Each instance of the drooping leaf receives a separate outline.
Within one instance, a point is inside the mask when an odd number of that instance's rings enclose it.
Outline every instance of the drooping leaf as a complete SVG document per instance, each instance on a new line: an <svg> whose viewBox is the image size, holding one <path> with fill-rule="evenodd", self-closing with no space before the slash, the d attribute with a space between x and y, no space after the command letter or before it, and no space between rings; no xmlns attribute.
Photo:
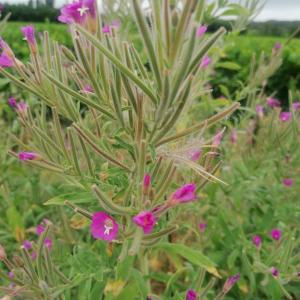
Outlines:
<svg viewBox="0 0 300 300"><path fill-rule="evenodd" d="M169 253L174 253L184 258L190 262L200 267L201 267L205 268L208 272L214 274L215 276L219 276L219 275L216 268L216 264L206 256L200 251L192 249L182 244L161 243L157 245L157 248L167 251Z"/></svg>

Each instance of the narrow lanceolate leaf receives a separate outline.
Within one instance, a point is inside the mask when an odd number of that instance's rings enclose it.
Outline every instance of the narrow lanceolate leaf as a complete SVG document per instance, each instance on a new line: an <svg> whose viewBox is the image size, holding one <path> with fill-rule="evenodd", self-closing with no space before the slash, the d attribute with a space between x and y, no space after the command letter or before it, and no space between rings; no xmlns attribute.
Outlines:
<svg viewBox="0 0 300 300"><path fill-rule="evenodd" d="M78 38L75 39L79 55L85 70L90 80L100 102L104 103L103 98L104 100L104 97L101 90L94 73L91 66L88 61L85 54L81 44Z"/></svg>
<svg viewBox="0 0 300 300"><path fill-rule="evenodd" d="M44 75L55 85L66 93L85 104L101 112L112 119L115 119L115 117L108 111L101 106L96 103L92 101L88 98L73 90L64 84L48 73L47 72L43 72Z"/></svg>
<svg viewBox="0 0 300 300"><path fill-rule="evenodd" d="M156 36L155 34L156 40L155 38L156 46L156 50L158 59L158 63L160 71L160 73L162 73L164 65L164 51L163 38L162 21L161 2L156 0L152 0L151 5L152 3L153 12L153 16L155 28Z"/></svg>
<svg viewBox="0 0 300 300"><path fill-rule="evenodd" d="M151 35L147 24L142 12L139 2L139 0L132 0L133 7L135 15L139 30L143 39L145 46L155 77L157 83L158 89L160 92L162 86L161 75L159 69L159 67L154 47L153 42L151 39Z"/></svg>
<svg viewBox="0 0 300 300"><path fill-rule="evenodd" d="M133 107L135 112L137 111L137 106L134 94L130 83L128 79L125 75L121 73L122 75L122 80L126 91L128 96L129 101ZM129 45L126 43L123 44L123 48L124 50L126 63L129 69L133 69L133 64L129 50Z"/></svg>
<svg viewBox="0 0 300 300"><path fill-rule="evenodd" d="M45 271L43 267L43 263L44 259L43 254L44 242L48 234L49 230L49 226L47 226L44 231L39 238L37 245L37 266L37 270L39 278L44 278L44 273Z"/></svg>
<svg viewBox="0 0 300 300"><path fill-rule="evenodd" d="M52 108L53 121L56 137L56 138L60 145L60 149L61 149L65 157L69 162L71 161L68 153L66 147L65 143L65 139L62 134L62 129L60 123L59 117L57 111L55 107Z"/></svg>
<svg viewBox="0 0 300 300"><path fill-rule="evenodd" d="M133 44L131 44L129 49L135 63L138 71L146 82L150 82L150 79L146 69L138 52L135 48Z"/></svg>
<svg viewBox="0 0 300 300"><path fill-rule="evenodd" d="M177 225L171 225L157 232L145 235L143 238L143 240L150 240L160 238L164 236L168 235L174 232L179 229L179 226Z"/></svg>
<svg viewBox="0 0 300 300"><path fill-rule="evenodd" d="M71 151L72 157L72 162L75 169L78 175L82 175L81 172L79 164L79 160L78 158L76 146L73 135L74 135L73 130L70 126L68 129L67 127L68 138L70 142Z"/></svg>
<svg viewBox="0 0 300 300"><path fill-rule="evenodd" d="M195 11L195 20L198 24L202 24L201 23L203 17L205 5L205 0L198 0L197 5Z"/></svg>
<svg viewBox="0 0 300 300"><path fill-rule="evenodd" d="M133 210L131 208L127 207L123 207L116 204L95 185L94 186L93 184L92 189L94 193L97 197L98 201L99 201L101 206L103 206L104 209L108 209L112 213L121 215L125 215L132 214L133 212Z"/></svg>
<svg viewBox="0 0 300 300"><path fill-rule="evenodd" d="M30 92L38 97L42 99L49 105L55 105L49 99L42 94L37 91L29 85L23 82L13 75L8 72L2 68L0 68L0 74L1 74L9 79L13 82L19 87Z"/></svg>
<svg viewBox="0 0 300 300"><path fill-rule="evenodd" d="M176 55L179 49L184 36L184 32L188 21L191 16L191 10L193 3L193 1L186 1L185 4L184 8L179 21L178 26L177 26L175 35L174 44L172 45L171 54L171 63L173 64L174 60L175 62Z"/></svg>
<svg viewBox="0 0 300 300"><path fill-rule="evenodd" d="M192 58L195 46L196 34L196 27L192 28L192 33L188 44L184 51L182 62L176 75L174 83L172 84L173 88L171 93L170 94L170 99L171 101L175 98L182 81L185 79L187 71L187 67L189 64Z"/></svg>
<svg viewBox="0 0 300 300"><path fill-rule="evenodd" d="M95 37L83 28L79 26L76 28L103 54L125 75L129 78L148 96L152 102L156 103L157 101L156 97L155 96L149 87L125 65L109 50Z"/></svg>
<svg viewBox="0 0 300 300"><path fill-rule="evenodd" d="M158 134L158 135L155 139L156 142L160 139L170 131L176 123L180 116L187 102L190 92L190 90L193 78L188 78L186 81L185 85L183 87L184 89L179 97L179 102L177 107L173 114L172 114L170 118L166 119L163 121L163 125L164 125L162 129Z"/></svg>
<svg viewBox="0 0 300 300"><path fill-rule="evenodd" d="M164 38L166 42L166 48L167 56L168 58L170 54L171 38L171 25L170 14L171 16L170 9L169 0L163 0L163 16L164 22L163 26L164 32Z"/></svg>
<svg viewBox="0 0 300 300"><path fill-rule="evenodd" d="M115 159L109 154L103 150L85 133L78 125L74 124L73 123L74 128L81 137L93 148L95 152L111 163L126 170L130 172L130 170L127 166Z"/></svg>
<svg viewBox="0 0 300 300"><path fill-rule="evenodd" d="M174 135L165 138L157 142L156 146L160 146L160 145L171 142L183 137L187 136L200 130L205 127L209 127L223 119L231 114L237 109L239 108L240 104L238 103L234 103L233 105L217 114L216 114L202 122L189 128L182 131Z"/></svg>

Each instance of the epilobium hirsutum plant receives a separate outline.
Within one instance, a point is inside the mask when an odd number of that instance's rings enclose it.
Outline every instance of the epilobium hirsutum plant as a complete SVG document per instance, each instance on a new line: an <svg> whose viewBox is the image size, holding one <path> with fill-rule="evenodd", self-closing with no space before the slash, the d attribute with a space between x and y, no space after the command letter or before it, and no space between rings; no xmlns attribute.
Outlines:
<svg viewBox="0 0 300 300"><path fill-rule="evenodd" d="M61 10L60 21L68 25L75 49L69 49L51 40L47 31L43 34L41 47L37 42L33 26L22 27L22 32L30 49L30 61L25 64L19 62L11 48L1 39L2 51L0 73L10 79L20 88L28 91L40 101L40 106L32 108L17 100L11 102L17 113L27 139L18 140L20 151L10 153L29 165L58 173L74 189L71 195L63 195L48 203L68 206L75 212L90 220L90 232L85 232L86 240L92 237L98 241L90 245L89 255L100 256L91 249L108 249L100 252L102 264L95 258L90 267L96 265L109 276L105 279L89 274L89 284L101 295L105 292L107 299L125 299L125 294L131 299L156 299L151 285L148 262L151 253L161 250L182 256L191 263L182 273L192 274L191 278L187 275L188 286L178 286L177 295L184 295L189 288L200 291L206 270L219 277L215 264L200 252L181 244L171 244L171 234L179 229L177 218L183 207L201 199L199 193L209 181L220 181L215 175L219 167L217 152L223 135L222 129L213 137L209 137L206 130L227 117L239 107L238 102L213 114L207 119L186 117L193 108L194 102L204 92L199 90L207 68L212 62L207 53L216 46L226 31L222 28L210 36L206 36L203 21L204 1L185 1L181 10L177 10L177 19L172 18L172 11L168 0L151 2L151 15L146 19L138 0L133 0L131 5L144 47L147 65L132 43L122 40L118 33L120 24L102 22L94 0L81 0L64 6ZM22 285L38 298L42 294L45 299L64 298L56 289L64 279L55 269L46 249L52 242L44 242L48 235L44 234L36 261L32 262L23 248L26 267L21 267L16 287L10 288L18 294L23 294ZM64 287L70 288L78 283L73 271L69 273L72 282ZM213 280L200 293L201 298L213 284ZM170 287L175 278L166 286L165 294L169 297ZM219 297L223 297L231 288L225 287ZM8 263L8 267L14 270L20 266ZM51 231L52 225L46 227Z"/></svg>

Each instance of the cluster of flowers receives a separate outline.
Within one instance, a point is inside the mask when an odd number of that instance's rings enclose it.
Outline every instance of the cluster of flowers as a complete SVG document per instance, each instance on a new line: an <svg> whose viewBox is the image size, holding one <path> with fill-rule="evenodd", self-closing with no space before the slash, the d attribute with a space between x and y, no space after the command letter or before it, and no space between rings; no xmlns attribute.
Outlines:
<svg viewBox="0 0 300 300"><path fill-rule="evenodd" d="M13 97L9 97L8 101L8 105L9 104L11 108L15 109L18 113L23 115L26 114L28 107L28 105L23 101L17 102L17 100Z"/></svg>
<svg viewBox="0 0 300 300"><path fill-rule="evenodd" d="M29 251L30 251L31 258L33 261L36 260L37 256L37 254L34 247L34 243L32 242L33 241L25 240L22 245L23 248ZM45 231L45 227L48 225L46 224L50 224L50 221L46 219L44 219L36 228L36 235L39 236ZM53 245L52 239L51 239L48 237L47 236L44 240L44 246L51 250ZM14 274L11 270L8 274L9 278L14 278Z"/></svg>
<svg viewBox="0 0 300 300"><path fill-rule="evenodd" d="M268 98L266 102L267 106L273 109L280 108L281 106L281 104L279 100L275 98L271 97L269 98ZM280 112L279 117L282 122L287 122L291 120L292 116L292 112L291 111L287 111L285 112ZM256 112L259 118L263 118L264 116L264 106L260 105L257 105L256 108ZM292 110L295 112L299 110L300 108L300 102L298 101L292 103Z"/></svg>
<svg viewBox="0 0 300 300"><path fill-rule="evenodd" d="M193 183L188 183L177 189L165 203L156 207L151 210L147 211L142 211L133 217L132 220L138 227L142 228L144 234L148 234L152 232L156 223L157 223L159 217L164 213L170 208L175 206L181 203L185 203L193 201L197 199L196 192L196 185ZM91 230L92 236L96 239L101 239L107 241L112 241L116 239L119 230L119 226L117 222L110 216L106 213L101 211L99 212L95 212L92 217ZM144 175L144 190L148 189L151 183L151 178L149 174Z"/></svg>
<svg viewBox="0 0 300 300"><path fill-rule="evenodd" d="M296 101L291 104L292 111L281 111L279 115L279 119L283 122L287 122L291 121L294 111L294 113L300 110L300 101ZM278 99L271 97L267 99L266 104L269 108L274 109L280 109L281 107L281 103ZM285 187L289 187L293 186L294 182L295 181L291 178L283 178L282 183ZM256 108L256 112L259 118L263 118L264 116L264 107L261 105L257 105Z"/></svg>
<svg viewBox="0 0 300 300"><path fill-rule="evenodd" d="M237 274L230 277L226 280L222 290L222 295L226 295L240 278L240 274ZM191 289L187 291L186 295L185 300L196 300L198 299L198 295L196 291L192 289Z"/></svg>
<svg viewBox="0 0 300 300"><path fill-rule="evenodd" d="M278 242L281 240L282 236L282 232L280 229L276 228L275 228L271 230L270 236L274 241ZM252 238L252 242L258 250L259 249L260 249L262 245L262 237L259 235L254 235ZM273 267L271 267L270 270L271 274L275 277L278 277L279 275L279 271L277 268Z"/></svg>

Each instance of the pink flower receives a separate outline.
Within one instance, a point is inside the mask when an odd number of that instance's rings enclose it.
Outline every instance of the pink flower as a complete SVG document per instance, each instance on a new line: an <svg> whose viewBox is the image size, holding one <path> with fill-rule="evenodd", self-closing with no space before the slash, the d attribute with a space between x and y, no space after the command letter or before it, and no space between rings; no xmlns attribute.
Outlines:
<svg viewBox="0 0 300 300"><path fill-rule="evenodd" d="M16 108L17 112L19 112L21 114L26 114L28 107L28 106L25 102L21 101L20 103L17 103Z"/></svg>
<svg viewBox="0 0 300 300"><path fill-rule="evenodd" d="M28 25L21 28L21 32L22 31L24 37L27 41L30 46L31 49L36 50L36 46L35 31L34 27L32 25Z"/></svg>
<svg viewBox="0 0 300 300"><path fill-rule="evenodd" d="M90 228L92 236L96 239L99 239L107 241L113 241L116 237L118 234L119 226L113 218L105 213L105 212L100 211L93 214L92 219L91 227Z"/></svg>
<svg viewBox="0 0 300 300"><path fill-rule="evenodd" d="M271 267L271 273L274 277L278 277L279 276L279 272L278 269L274 268L276 267Z"/></svg>
<svg viewBox="0 0 300 300"><path fill-rule="evenodd" d="M281 104L279 100L274 98L271 98L271 97L267 99L267 105L272 108L279 107L281 106Z"/></svg>
<svg viewBox="0 0 300 300"><path fill-rule="evenodd" d="M280 49L281 51L282 46L280 42L276 42L273 48L273 52L275 52L275 53L279 51Z"/></svg>
<svg viewBox="0 0 300 300"><path fill-rule="evenodd" d="M291 178L285 178L285 180L284 178L282 182L283 184L284 185L287 187L291 187L294 183L294 180Z"/></svg>
<svg viewBox="0 0 300 300"><path fill-rule="evenodd" d="M83 92L87 94L93 93L94 92L93 88L89 85L85 85L83 88Z"/></svg>
<svg viewBox="0 0 300 300"><path fill-rule="evenodd" d="M37 160L39 157L37 153L33 152L20 152L18 156L20 158L18 159L22 161L33 160Z"/></svg>
<svg viewBox="0 0 300 300"><path fill-rule="evenodd" d="M8 274L8 276L11 280L12 279L14 278L14 274L11 270Z"/></svg>
<svg viewBox="0 0 300 300"><path fill-rule="evenodd" d="M231 132L230 136L230 140L232 144L236 144L237 142L237 138L238 138L237 134L237 130L235 129L234 128Z"/></svg>
<svg viewBox="0 0 300 300"><path fill-rule="evenodd" d="M15 108L17 107L17 103L15 98L13 97L9 97L8 101L8 105L9 103L10 107Z"/></svg>
<svg viewBox="0 0 300 300"><path fill-rule="evenodd" d="M105 24L102 29L102 32L106 34L109 34L111 32L110 25L106 24Z"/></svg>
<svg viewBox="0 0 300 300"><path fill-rule="evenodd" d="M12 50L6 42L0 37L0 47L9 58L13 58L14 56L14 54Z"/></svg>
<svg viewBox="0 0 300 300"><path fill-rule="evenodd" d="M201 37L205 34L207 30L207 26L205 25L200 25L198 28L196 33L197 37Z"/></svg>
<svg viewBox="0 0 300 300"><path fill-rule="evenodd" d="M36 234L40 236L45 230L44 226L42 224L38 224L40 225L37 225L36 230Z"/></svg>
<svg viewBox="0 0 300 300"><path fill-rule="evenodd" d="M52 240L49 238L45 238L44 243L44 244L50 251L52 248Z"/></svg>
<svg viewBox="0 0 300 300"><path fill-rule="evenodd" d="M234 285L240 278L240 274L236 274L236 275L229 277L226 281L223 287L223 293L226 294L227 294Z"/></svg>
<svg viewBox="0 0 300 300"><path fill-rule="evenodd" d="M210 57L207 55L203 57L201 62L200 64L200 68L204 69L205 68L210 65L211 61L212 61Z"/></svg>
<svg viewBox="0 0 300 300"><path fill-rule="evenodd" d="M271 236L274 240L279 241L281 239L282 233L280 229L275 228L275 230L274 228L271 232Z"/></svg>
<svg viewBox="0 0 300 300"><path fill-rule="evenodd" d="M256 111L257 115L259 118L263 118L264 116L264 109L262 105L257 105L256 107Z"/></svg>
<svg viewBox="0 0 300 300"><path fill-rule="evenodd" d="M286 122L290 121L290 120L292 117L292 113L290 112L281 112L279 117L282 122Z"/></svg>
<svg viewBox="0 0 300 300"><path fill-rule="evenodd" d="M190 158L192 161L198 161L200 159L202 152L200 149L198 150L196 150L191 153Z"/></svg>
<svg viewBox="0 0 300 300"><path fill-rule="evenodd" d="M220 131L214 136L213 140L212 147L216 148L219 147L220 144L222 140L223 136L223 132L221 131Z"/></svg>
<svg viewBox="0 0 300 300"><path fill-rule="evenodd" d="M28 250L32 248L32 245L30 241L26 240L23 242L23 247Z"/></svg>
<svg viewBox="0 0 300 300"><path fill-rule="evenodd" d="M58 19L60 22L68 24L77 23L81 24L85 21L87 9L83 7L83 1L78 1L80 2L76 2L64 5L61 9L60 12L61 13Z"/></svg>
<svg viewBox="0 0 300 300"><path fill-rule="evenodd" d="M254 245L258 248L260 248L261 244L262 244L262 240L260 236L259 235L255 235L252 237L252 241Z"/></svg>
<svg viewBox="0 0 300 300"><path fill-rule="evenodd" d="M185 300L195 300L197 299L197 295L196 291L195 291L191 289L189 289L186 294Z"/></svg>
<svg viewBox="0 0 300 300"><path fill-rule="evenodd" d="M60 15L58 18L59 21L63 23L70 24L75 23L84 24L88 18L92 17L94 20L96 16L96 11L95 0L80 0L78 1L64 5L60 11Z"/></svg>
<svg viewBox="0 0 300 300"><path fill-rule="evenodd" d="M292 104L292 108L294 111L298 111L300 108L300 102L293 102Z"/></svg>
<svg viewBox="0 0 300 300"><path fill-rule="evenodd" d="M117 30L120 28L121 24L120 20L113 20L111 24L111 26L115 28Z"/></svg>
<svg viewBox="0 0 300 300"><path fill-rule="evenodd" d="M34 250L31 254L31 258L33 261L36 260L37 256L37 254Z"/></svg>
<svg viewBox="0 0 300 300"><path fill-rule="evenodd" d="M138 226L142 228L145 234L151 233L156 223L156 219L154 215L151 211L142 211L137 215L133 217L133 222Z"/></svg>
<svg viewBox="0 0 300 300"><path fill-rule="evenodd" d="M205 223L199 223L199 230L201 233L205 232L205 231L207 224Z"/></svg>
<svg viewBox="0 0 300 300"><path fill-rule="evenodd" d="M193 183L189 183L184 185L175 191L172 195L172 202L175 203L184 203L196 200L197 199L196 192L196 185Z"/></svg>
<svg viewBox="0 0 300 300"><path fill-rule="evenodd" d="M11 58L4 52L2 52L2 54L0 56L0 67L5 68L13 67L14 64Z"/></svg>
<svg viewBox="0 0 300 300"><path fill-rule="evenodd" d="M149 175L148 173L144 175L143 184L144 189L148 189L151 183L151 178L150 173Z"/></svg>

